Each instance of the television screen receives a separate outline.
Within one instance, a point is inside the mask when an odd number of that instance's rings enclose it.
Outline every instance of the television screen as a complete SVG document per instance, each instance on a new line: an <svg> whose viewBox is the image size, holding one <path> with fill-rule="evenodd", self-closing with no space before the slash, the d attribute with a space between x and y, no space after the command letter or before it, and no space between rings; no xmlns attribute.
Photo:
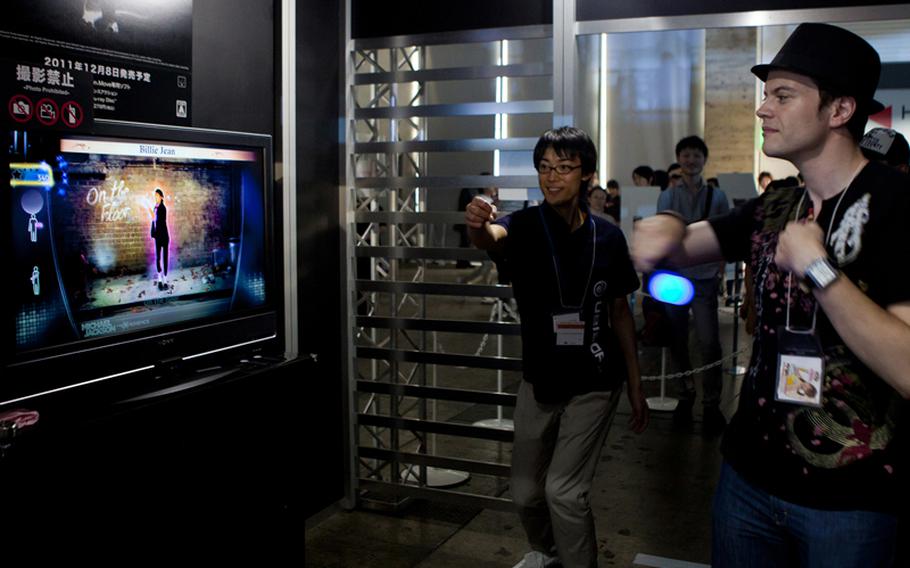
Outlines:
<svg viewBox="0 0 910 568"><path fill-rule="evenodd" d="M270 306L270 248L268 136L230 135L184 129L122 127L107 129L122 135L79 135L62 132L6 130L8 147L7 236L7 305L12 336L4 351L12 353L11 364L93 350L95 359L105 357L103 347L140 339L256 313ZM133 363L153 364L155 358L170 355L161 340L152 354L131 357ZM172 355L188 355L194 347L185 344ZM101 364L105 372L127 367L130 361L115 366ZM219 334L218 330L209 328L205 334ZM199 346L214 347L210 339Z"/></svg>

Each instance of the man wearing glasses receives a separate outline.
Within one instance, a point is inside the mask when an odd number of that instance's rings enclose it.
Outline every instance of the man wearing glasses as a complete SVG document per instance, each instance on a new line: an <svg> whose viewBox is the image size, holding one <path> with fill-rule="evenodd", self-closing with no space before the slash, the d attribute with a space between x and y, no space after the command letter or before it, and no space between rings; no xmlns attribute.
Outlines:
<svg viewBox="0 0 910 568"><path fill-rule="evenodd" d="M589 493L600 451L607 432L611 394L628 379L628 396L632 409L630 428L639 434L648 424L647 407L641 389L633 321L626 296L640 286L622 233L614 224L590 214L582 194L595 170L596 150L588 135L575 127L563 127L544 132L534 149L534 161L545 203L496 219L493 205L479 195L466 207L465 218L471 242L479 248L500 253L509 267L521 320L523 348L523 374L514 415L515 437L513 446L511 491L532 549L516 567L596 567L597 551Z"/></svg>

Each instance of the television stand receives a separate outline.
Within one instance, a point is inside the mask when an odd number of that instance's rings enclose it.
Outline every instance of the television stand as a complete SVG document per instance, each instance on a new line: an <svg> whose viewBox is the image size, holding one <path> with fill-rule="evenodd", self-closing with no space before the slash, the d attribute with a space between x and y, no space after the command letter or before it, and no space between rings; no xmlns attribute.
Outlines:
<svg viewBox="0 0 910 568"><path fill-rule="evenodd" d="M39 423L18 435L0 465L0 487L13 489L5 492L5 506L16 512L19 527L39 527L41 535L84 531L108 536L127 532L131 536L161 534L162 526L171 531L175 523L200 527L226 527L251 530L271 525L283 529L303 520L300 481L306 477L299 454L308 437L299 418L307 376L316 373L310 357L266 364L240 363L187 376L185 381L104 403L75 407L62 402L34 408L41 414ZM92 523L85 524L86 511L91 511Z"/></svg>

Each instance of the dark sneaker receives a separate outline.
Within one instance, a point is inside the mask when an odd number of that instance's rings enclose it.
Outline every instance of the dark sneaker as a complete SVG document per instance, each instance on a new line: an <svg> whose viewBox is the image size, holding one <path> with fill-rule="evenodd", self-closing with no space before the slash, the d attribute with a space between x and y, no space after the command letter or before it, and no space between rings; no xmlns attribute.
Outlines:
<svg viewBox="0 0 910 568"><path fill-rule="evenodd" d="M703 415L703 432L708 435L718 435L722 433L726 426L727 422L724 416L717 406L712 406L710 407L705 407Z"/></svg>

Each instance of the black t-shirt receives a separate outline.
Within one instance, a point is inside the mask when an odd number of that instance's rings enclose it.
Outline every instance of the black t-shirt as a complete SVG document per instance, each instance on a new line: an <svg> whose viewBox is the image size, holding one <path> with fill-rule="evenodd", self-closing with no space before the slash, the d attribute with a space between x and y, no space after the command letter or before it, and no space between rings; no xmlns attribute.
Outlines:
<svg viewBox="0 0 910 568"><path fill-rule="evenodd" d="M613 299L625 296L638 288L639 282L631 262L623 234L616 226L596 216L588 215L582 227L570 232L568 225L547 203L518 211L496 221L508 230L503 256L511 276L521 321L524 379L535 385L535 394L538 401L548 403L563 402L574 396L594 391L612 390L625 379L624 361L610 326L609 313ZM553 315L572 311L580 313L585 325L583 344L578 346L556 346ZM554 253L559 272L558 281L554 262Z"/></svg>
<svg viewBox="0 0 910 568"><path fill-rule="evenodd" d="M750 368L743 383L738 410L727 431L721 448L726 460L750 482L786 500L811 507L838 510L893 510L900 480L905 480L895 436L905 437L907 405L898 392L870 370L845 344L819 307L816 330L826 359L821 409L775 401L774 392L778 360L777 335L786 318L788 273L781 273L773 261L780 231L795 217L806 218L811 200L801 187L770 190L722 216L709 220L727 261L748 260L753 275L757 317ZM910 178L880 164L869 163L844 192L825 201L816 222L829 236L827 247L830 256L838 262L843 273L875 303L883 307L910 300ZM808 328L817 302L811 292L802 290L795 275L791 287L791 326Z"/></svg>

